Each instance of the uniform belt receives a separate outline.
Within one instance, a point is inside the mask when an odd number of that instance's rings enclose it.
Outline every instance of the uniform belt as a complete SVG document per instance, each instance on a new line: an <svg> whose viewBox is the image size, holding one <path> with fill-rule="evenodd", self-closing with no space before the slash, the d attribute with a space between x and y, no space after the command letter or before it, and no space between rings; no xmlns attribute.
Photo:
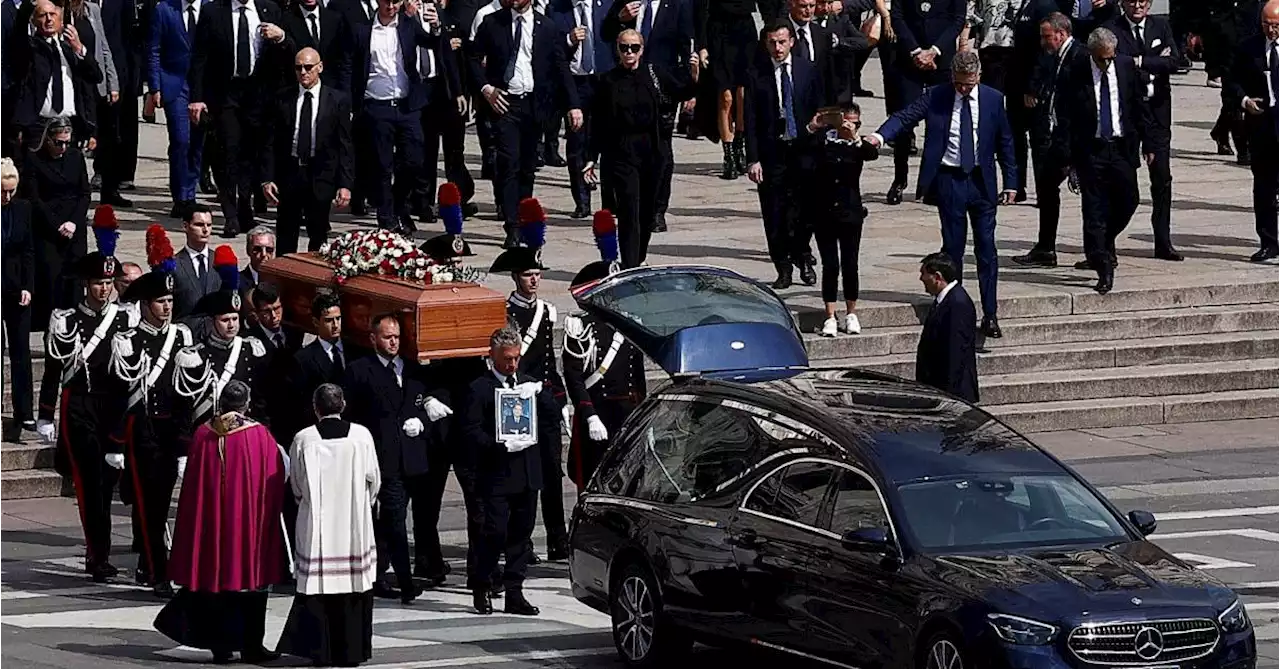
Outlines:
<svg viewBox="0 0 1280 669"><path fill-rule="evenodd" d="M529 98L533 96L533 92L527 92L520 94L515 94L507 93L505 97L509 100L523 100Z"/></svg>
<svg viewBox="0 0 1280 669"><path fill-rule="evenodd" d="M406 104L408 98L398 98L396 99L385 100L373 99L366 99L364 102L365 105L374 106L382 106L397 107Z"/></svg>
<svg viewBox="0 0 1280 669"><path fill-rule="evenodd" d="M624 401L639 402L642 398L638 391L631 391L631 392L623 394L606 395L602 397L603 400L610 401Z"/></svg>

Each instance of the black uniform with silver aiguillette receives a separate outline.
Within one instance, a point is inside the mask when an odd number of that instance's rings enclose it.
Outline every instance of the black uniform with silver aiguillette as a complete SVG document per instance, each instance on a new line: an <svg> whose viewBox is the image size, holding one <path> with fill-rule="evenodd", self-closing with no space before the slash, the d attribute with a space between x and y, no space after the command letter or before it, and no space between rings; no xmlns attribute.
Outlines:
<svg viewBox="0 0 1280 669"><path fill-rule="evenodd" d="M191 419L187 430L191 430L214 417L217 398L232 379L242 381L251 388L249 415L256 420L266 421L266 393L260 392L259 388L266 362L266 348L256 337L237 337L229 341L210 336L207 340L180 351L175 369L174 386L178 395L183 398Z"/></svg>
<svg viewBox="0 0 1280 669"><path fill-rule="evenodd" d="M581 490L590 479L609 444L608 438L602 441L592 440L588 433L588 418L599 417L610 437L616 434L626 419L646 395L643 354L611 326L586 313L571 315L565 319L565 336L562 358L567 390L575 408L568 459L569 476Z"/></svg>

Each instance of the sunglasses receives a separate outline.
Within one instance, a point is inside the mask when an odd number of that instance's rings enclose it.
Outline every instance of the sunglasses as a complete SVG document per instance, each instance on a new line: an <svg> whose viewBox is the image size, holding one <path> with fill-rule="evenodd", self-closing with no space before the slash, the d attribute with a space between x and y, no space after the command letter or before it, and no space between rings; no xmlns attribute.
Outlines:
<svg viewBox="0 0 1280 669"><path fill-rule="evenodd" d="M61 140L55 139L50 141L54 147L61 148L65 148L71 145L71 140Z"/></svg>
<svg viewBox="0 0 1280 669"><path fill-rule="evenodd" d="M301 72L309 72L316 68L318 64L305 64L296 64L294 67L296 71Z"/></svg>
<svg viewBox="0 0 1280 669"><path fill-rule="evenodd" d="M633 43L628 44L619 44L618 47L620 53L624 53L639 54L643 48L643 44Z"/></svg>
<svg viewBox="0 0 1280 669"><path fill-rule="evenodd" d="M256 253L275 253L275 247L269 246L253 245L250 249L251 252Z"/></svg>

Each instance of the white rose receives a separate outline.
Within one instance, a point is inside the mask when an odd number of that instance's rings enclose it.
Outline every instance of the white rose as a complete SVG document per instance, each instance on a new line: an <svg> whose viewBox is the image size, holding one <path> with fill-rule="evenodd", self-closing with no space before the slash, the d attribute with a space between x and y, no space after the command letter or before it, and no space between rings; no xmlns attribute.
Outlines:
<svg viewBox="0 0 1280 669"><path fill-rule="evenodd" d="M453 282L453 275L448 272L442 272L435 275L434 280L441 283L448 283Z"/></svg>

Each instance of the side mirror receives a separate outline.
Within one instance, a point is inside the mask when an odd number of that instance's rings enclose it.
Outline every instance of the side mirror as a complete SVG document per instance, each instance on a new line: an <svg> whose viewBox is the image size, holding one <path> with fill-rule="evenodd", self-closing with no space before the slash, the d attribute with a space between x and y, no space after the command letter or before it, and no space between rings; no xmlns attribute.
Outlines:
<svg viewBox="0 0 1280 669"><path fill-rule="evenodd" d="M852 552L874 553L881 554L893 554L894 548L884 528L860 528L847 531L843 534L841 541L842 547Z"/></svg>
<svg viewBox="0 0 1280 669"><path fill-rule="evenodd" d="M1157 524L1156 518L1151 512L1143 510L1133 510L1128 513L1128 519L1139 531L1145 537L1151 535L1156 530Z"/></svg>

